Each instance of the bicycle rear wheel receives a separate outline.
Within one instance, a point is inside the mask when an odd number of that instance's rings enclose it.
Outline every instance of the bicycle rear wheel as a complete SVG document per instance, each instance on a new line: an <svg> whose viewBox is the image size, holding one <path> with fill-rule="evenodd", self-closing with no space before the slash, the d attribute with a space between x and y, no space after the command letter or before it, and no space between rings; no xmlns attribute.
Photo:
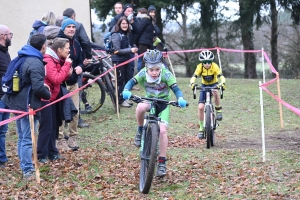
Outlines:
<svg viewBox="0 0 300 200"><path fill-rule="evenodd" d="M159 129L158 125L154 123L149 123L145 133L143 134L144 140L142 140L141 149L141 157L140 178L140 182L139 186L140 192L146 194L149 192L153 178L158 154L157 154L159 134Z"/></svg>
<svg viewBox="0 0 300 200"><path fill-rule="evenodd" d="M104 103L105 99L105 89L100 79L98 79L98 80L87 86L82 90L81 91L80 98L81 96L80 102L81 114L88 114L93 113L100 109ZM96 77L90 74L84 72L82 80L83 86L91 80L95 79ZM86 109L85 105L88 103L90 105L90 109Z"/></svg>
<svg viewBox="0 0 300 200"><path fill-rule="evenodd" d="M113 85L111 78L109 74L106 74L104 77L106 86L107 92L110 97L110 98L115 110L116 113L117 111L117 106L116 102L115 87Z"/></svg>
<svg viewBox="0 0 300 200"><path fill-rule="evenodd" d="M210 149L211 145L212 138L212 134L211 119L211 108L210 106L206 106L205 109L206 109L205 112L205 130L207 149Z"/></svg>

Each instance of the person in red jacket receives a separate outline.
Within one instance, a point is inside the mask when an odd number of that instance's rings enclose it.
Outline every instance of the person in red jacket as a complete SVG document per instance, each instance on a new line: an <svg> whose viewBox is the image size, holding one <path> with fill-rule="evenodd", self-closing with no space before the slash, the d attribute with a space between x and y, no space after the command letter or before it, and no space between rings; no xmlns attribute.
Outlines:
<svg viewBox="0 0 300 200"><path fill-rule="evenodd" d="M47 62L45 69L46 74L44 82L49 86L51 94L50 100L42 100L42 106L49 104L57 99L60 91L60 84L67 79L72 73L72 61L70 58L70 47L69 40L65 38L55 38L48 46L45 53L44 57L44 61ZM53 104L41 110L41 117L39 129L39 133L37 147L37 151L39 162L45 163L49 160L53 161L61 158L58 150L56 147L56 139L58 135L59 129L57 118L57 104ZM69 147L65 143L65 148Z"/></svg>

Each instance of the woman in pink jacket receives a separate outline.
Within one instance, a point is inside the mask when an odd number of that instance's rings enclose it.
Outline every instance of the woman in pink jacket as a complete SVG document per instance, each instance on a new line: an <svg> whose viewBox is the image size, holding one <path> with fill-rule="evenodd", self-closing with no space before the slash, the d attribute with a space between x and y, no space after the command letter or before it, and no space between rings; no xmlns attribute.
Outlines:
<svg viewBox="0 0 300 200"><path fill-rule="evenodd" d="M60 84L68 78L72 73L72 61L69 57L70 47L69 40L64 38L55 38L54 40L49 42L46 52L44 56L44 60L47 64L45 66L45 70L46 74L45 78L45 82L49 87L51 94L50 100L42 100L42 107L56 100L60 92ZM41 110L41 118L40 122L38 139L37 148L38 158L40 163L46 163L48 160L53 161L61 158L58 150L56 147L56 139L58 135L59 127L57 119L57 104L53 104Z"/></svg>

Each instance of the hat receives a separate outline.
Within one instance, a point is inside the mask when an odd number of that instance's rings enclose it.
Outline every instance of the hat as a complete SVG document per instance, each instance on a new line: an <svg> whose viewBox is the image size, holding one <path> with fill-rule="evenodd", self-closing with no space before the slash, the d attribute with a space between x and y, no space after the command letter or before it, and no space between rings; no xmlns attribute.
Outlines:
<svg viewBox="0 0 300 200"><path fill-rule="evenodd" d="M130 8L134 9L133 8L132 4L125 4L124 7L123 11L124 13L126 9L130 7Z"/></svg>
<svg viewBox="0 0 300 200"><path fill-rule="evenodd" d="M58 34L61 28L62 27L51 25L50 26L46 26L44 29L44 32L43 32L47 39L47 40L54 39L56 37L57 37Z"/></svg>
<svg viewBox="0 0 300 200"><path fill-rule="evenodd" d="M72 19L70 18L68 18L62 21L62 23L61 30L64 31L64 30L68 25L73 24L76 26L76 22Z"/></svg>
<svg viewBox="0 0 300 200"><path fill-rule="evenodd" d="M152 5L150 5L148 9L148 13L152 10L156 10L156 8Z"/></svg>

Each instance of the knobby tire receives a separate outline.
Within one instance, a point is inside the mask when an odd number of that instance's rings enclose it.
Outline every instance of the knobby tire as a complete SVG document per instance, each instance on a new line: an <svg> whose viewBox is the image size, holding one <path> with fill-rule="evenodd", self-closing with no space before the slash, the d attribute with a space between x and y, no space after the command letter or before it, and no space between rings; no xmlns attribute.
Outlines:
<svg viewBox="0 0 300 200"><path fill-rule="evenodd" d="M206 137L207 149L210 149L211 145L212 134L211 119L212 121L211 116L211 108L210 106L206 106L205 115L205 127Z"/></svg>
<svg viewBox="0 0 300 200"><path fill-rule="evenodd" d="M153 178L154 175L157 158L157 154L159 135L159 129L158 125L154 123L150 123L147 128L146 133L144 136L144 143L141 148L143 147L141 154L141 158L140 177L140 185L139 183L140 192L146 194L149 192Z"/></svg>
<svg viewBox="0 0 300 200"><path fill-rule="evenodd" d="M104 103L105 99L105 88L102 83L100 78L98 80L91 84L87 86L81 91L80 96L81 97L80 102L81 114L90 114L95 112L101 108ZM88 81L90 79L95 79L96 77L92 75L87 73L83 73L83 85L85 85ZM85 105L84 101L88 101L92 108L92 110L85 110Z"/></svg>

